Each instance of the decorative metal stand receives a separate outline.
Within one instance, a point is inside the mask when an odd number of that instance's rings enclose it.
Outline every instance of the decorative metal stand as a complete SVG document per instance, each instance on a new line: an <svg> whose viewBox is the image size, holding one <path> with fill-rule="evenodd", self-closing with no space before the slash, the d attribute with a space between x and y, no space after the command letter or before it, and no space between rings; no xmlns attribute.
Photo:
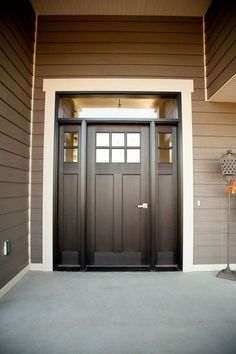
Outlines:
<svg viewBox="0 0 236 354"><path fill-rule="evenodd" d="M229 255L230 247L230 228L231 206L231 191L229 191L228 194L228 206L227 227L227 240L226 238L227 246L227 264L226 268L220 271L217 275L217 277L225 279L230 280L236 281L236 272L231 270L230 265ZM236 155L231 152L231 150L228 150L226 154L220 159L221 167L223 176L226 181L227 185L230 186L232 181L235 177L236 173Z"/></svg>

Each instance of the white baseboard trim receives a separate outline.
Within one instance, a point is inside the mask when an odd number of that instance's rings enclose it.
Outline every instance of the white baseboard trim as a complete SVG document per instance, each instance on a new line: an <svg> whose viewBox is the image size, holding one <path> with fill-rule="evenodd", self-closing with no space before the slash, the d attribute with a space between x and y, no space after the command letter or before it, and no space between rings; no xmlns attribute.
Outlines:
<svg viewBox="0 0 236 354"><path fill-rule="evenodd" d="M28 264L24 269L23 269L2 288L0 290L0 298L6 294L13 286L27 274L30 268Z"/></svg>
<svg viewBox="0 0 236 354"><path fill-rule="evenodd" d="M43 264L41 263L30 263L29 268L30 271L41 271L45 270L43 268Z"/></svg>
<svg viewBox="0 0 236 354"><path fill-rule="evenodd" d="M198 265L193 265L193 271L219 271L225 268L226 268L226 264L200 264ZM230 264L230 266L232 270L236 270L236 264Z"/></svg>

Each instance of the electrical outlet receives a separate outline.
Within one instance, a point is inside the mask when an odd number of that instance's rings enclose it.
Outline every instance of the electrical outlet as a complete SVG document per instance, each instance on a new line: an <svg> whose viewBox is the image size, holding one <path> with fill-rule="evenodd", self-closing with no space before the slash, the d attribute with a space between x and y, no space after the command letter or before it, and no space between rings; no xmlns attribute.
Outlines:
<svg viewBox="0 0 236 354"><path fill-rule="evenodd" d="M200 207L201 205L201 203L199 199L197 202L197 206Z"/></svg>
<svg viewBox="0 0 236 354"><path fill-rule="evenodd" d="M6 256L10 254L11 252L11 241L9 240L5 240L4 243L3 251L3 255Z"/></svg>

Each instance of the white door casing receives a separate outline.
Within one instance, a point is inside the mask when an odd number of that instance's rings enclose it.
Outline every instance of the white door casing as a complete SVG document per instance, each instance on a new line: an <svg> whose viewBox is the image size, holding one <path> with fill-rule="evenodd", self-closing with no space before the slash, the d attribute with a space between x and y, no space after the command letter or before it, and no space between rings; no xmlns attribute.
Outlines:
<svg viewBox="0 0 236 354"><path fill-rule="evenodd" d="M56 92L135 92L139 93L148 92L156 93L171 92L181 93L182 125L182 169L181 173L182 177L182 214L183 236L183 272L193 271L193 164L192 141L192 103L191 94L193 91L193 80L165 79L144 79L140 78L134 79L129 79L109 78L107 79L44 79L43 86L43 91L45 91L45 110L44 133L43 172L43 222L42 229L43 257L42 266L37 267L43 271L53 271L53 185L54 173L53 169L54 163L54 154L55 104L55 98Z"/></svg>

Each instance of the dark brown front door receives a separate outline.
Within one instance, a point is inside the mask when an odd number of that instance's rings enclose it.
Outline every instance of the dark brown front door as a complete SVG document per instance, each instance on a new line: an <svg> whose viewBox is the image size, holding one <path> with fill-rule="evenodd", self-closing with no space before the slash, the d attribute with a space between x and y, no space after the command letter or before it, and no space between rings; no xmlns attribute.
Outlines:
<svg viewBox="0 0 236 354"><path fill-rule="evenodd" d="M178 240L178 191L177 187L178 179L177 166L177 127L170 125L123 124L87 124L83 122L81 126L77 124L60 125L59 130L58 198L56 240L55 244L57 249L55 261L57 267L78 267L84 269L91 267L149 267L153 269L178 265L181 252L181 244Z"/></svg>
<svg viewBox="0 0 236 354"><path fill-rule="evenodd" d="M149 231L150 227L149 222L149 126L141 125L100 125L88 125L87 146L87 225L86 258L87 266L144 266L149 264Z"/></svg>

